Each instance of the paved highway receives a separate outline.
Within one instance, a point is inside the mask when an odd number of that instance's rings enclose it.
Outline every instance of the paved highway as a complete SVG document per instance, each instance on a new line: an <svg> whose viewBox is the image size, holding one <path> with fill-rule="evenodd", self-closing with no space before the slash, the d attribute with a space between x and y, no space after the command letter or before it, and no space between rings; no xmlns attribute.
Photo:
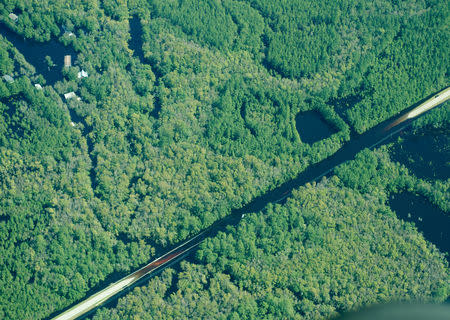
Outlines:
<svg viewBox="0 0 450 320"><path fill-rule="evenodd" d="M450 87L448 87L437 94L409 112L408 114L407 112L407 118L410 119L416 117L424 112L425 112L448 100L450 97Z"/></svg>
<svg viewBox="0 0 450 320"><path fill-rule="evenodd" d="M57 316L52 320L70 320L75 319L83 315L89 311L107 301L107 300L131 285L148 274L158 269L184 254L200 244L205 239L202 236L204 232L202 232L189 240L138 270L114 283L102 290L94 294L88 298Z"/></svg>
<svg viewBox="0 0 450 320"><path fill-rule="evenodd" d="M435 95L418 106L394 121L391 121L386 128L383 122L381 130L375 128L374 132L366 132L374 137L364 137L369 139L361 139L364 134L352 140L362 140L353 146L348 142L347 149L343 148L330 158L317 164L312 166L313 168L310 173L301 173L298 177L274 190L271 190L272 196L262 196L261 198L267 197L263 201L257 199L253 201L262 203L252 206L252 204L247 205L248 208L242 208L243 213L248 212L255 212L259 210L268 202L277 202L289 196L292 189L307 182L316 180L332 171L335 166L353 157L358 152L364 148L370 148L378 145L388 137L393 134L390 129L402 122L416 117L446 101L450 98L450 86ZM80 317L96 307L102 304L115 295L144 277L183 256L201 243L206 237L215 235L210 230L218 229L217 224L223 227L232 223L232 221L238 221L241 217L241 213L237 212L236 214L228 216L209 228L153 261L142 268L123 278L91 296L52 319L55 320L71 320ZM382 135L376 135L382 131Z"/></svg>

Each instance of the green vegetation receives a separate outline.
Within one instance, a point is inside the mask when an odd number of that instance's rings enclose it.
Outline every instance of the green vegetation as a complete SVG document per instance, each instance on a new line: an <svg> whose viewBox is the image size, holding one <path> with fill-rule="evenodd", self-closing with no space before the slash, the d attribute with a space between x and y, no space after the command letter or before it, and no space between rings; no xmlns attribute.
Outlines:
<svg viewBox="0 0 450 320"><path fill-rule="evenodd" d="M0 23L25 37L43 42L55 38L78 51L73 67L63 69L60 81L39 91L33 84L46 82L5 37L0 37L0 75L13 75L14 82L0 81L0 319L41 319L75 302L113 273L129 271L154 257L155 252L189 237L218 219L337 151L350 137L350 130L364 131L447 84L448 46L447 5L440 1L378 1L367 3L354 0L336 4L300 1L157 1L34 1L14 0L0 3ZM292 289L269 279L267 285L251 289L251 278L242 277L242 286L220 263L207 260L220 253L210 240L211 255L199 256L196 266L185 264L184 283L214 283L202 293L227 316L242 305L227 297L219 303L214 296L226 288L230 295L246 299L248 309L235 312L258 316L258 311L276 316L277 304L284 314L328 314L368 303L396 297L435 297L438 301L445 295L425 277L417 289L397 295L398 290L360 299L351 293L338 303L332 299L308 303L311 310L298 311L302 288ZM448 183L423 181L387 161L386 154L363 154L371 168L343 167L337 171L341 182L328 182L321 188L304 189L317 196L326 189L338 196L344 181L350 198L364 201L354 215L361 220L367 210L385 208L382 203L373 206L359 193L410 187L447 209ZM414 231L409 232L421 245L405 244L404 259L391 264L415 288L409 272L413 266L437 266L434 276L442 280L442 265L438 256ZM303 143L295 127L295 115L307 110L316 110L340 131L312 145ZM136 57L128 45L130 39L129 18L137 15L142 25L142 46L144 57ZM285 207L270 207L264 216L276 216L277 211L287 222L293 214L307 214L298 193ZM406 227L395 221L386 229L400 245ZM399 279L382 279L379 272L375 288L397 288ZM255 215L245 221L247 229L272 223ZM166 287L178 277L169 272L151 284ZM448 107L432 114L444 125L448 124ZM381 216L397 221L390 213L368 216L366 221L378 225ZM377 174L377 166L388 166L383 173L397 172L393 181ZM280 243L287 252L304 240L290 239ZM330 197L330 212L348 205ZM178 299L195 299L188 285ZM326 241L329 263L337 247ZM62 100L62 94L74 91L80 99ZM76 78L81 68L89 73L88 78ZM16 23L7 17L11 11L19 15ZM54 64L47 58L41 62L47 67ZM254 239L254 246L269 248ZM350 228L339 236L356 232ZM237 237L240 226L229 239ZM225 255L223 261L236 259ZM405 263L412 258L417 264Z"/></svg>
<svg viewBox="0 0 450 320"><path fill-rule="evenodd" d="M394 183L398 188L402 182L401 176L408 175L404 168L390 162L385 148L375 152L365 151L358 156L356 160L338 170L338 175L317 184L309 184L296 190L284 205L270 205L261 212L246 215L239 226L206 241L197 253L195 263L181 263L181 272L175 274L170 269L120 300L116 308L99 310L92 319L169 319L188 318L229 319L308 319L327 318L346 311L377 303L392 301L444 301L449 295L449 275L446 261L436 248L425 241L412 224L400 221L386 204L386 193L391 188L381 179L374 179L372 168L364 172L363 164L369 160L394 171ZM348 170L361 168L356 175L373 182L376 188L360 193L361 185L352 189L345 186L352 184L348 177ZM377 175L381 178L390 172L380 170Z"/></svg>
<svg viewBox="0 0 450 320"><path fill-rule="evenodd" d="M376 152L365 150L358 154L355 161L344 164L335 169L336 174L345 185L364 193L380 195L378 194L382 193L382 199L386 198L386 193L394 193L405 190L419 194L427 198L445 212L450 212L450 200L448 197L448 191L450 187L450 181L432 180L423 180L410 173L408 169L402 164L392 162L386 148L382 148Z"/></svg>

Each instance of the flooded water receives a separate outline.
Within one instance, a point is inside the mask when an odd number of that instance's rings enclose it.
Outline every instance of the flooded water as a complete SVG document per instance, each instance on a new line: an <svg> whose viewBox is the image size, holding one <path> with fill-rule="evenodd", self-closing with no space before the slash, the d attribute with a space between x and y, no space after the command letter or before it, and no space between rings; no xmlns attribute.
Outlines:
<svg viewBox="0 0 450 320"><path fill-rule="evenodd" d="M316 164L310 166L295 178L274 189L269 191L265 194L258 197L243 207L232 211L231 214L217 221L198 235L174 246L183 250L179 251L176 261L190 255L195 251L195 247L208 237L214 237L220 232L224 232L231 226L236 226L240 221L245 213L261 211L268 203L280 203L290 196L292 191L308 182L319 181L322 177L331 175L336 166L348 160L354 159L355 155L362 150L366 148L373 148L387 142L391 142L395 140L400 132L410 127L413 120L409 119L393 127L392 124L397 122L398 118L416 106L413 106L404 111L401 115L385 121L375 127L360 135L354 134L349 142L333 155L326 159ZM106 287L119 278L119 273L113 273L101 284L91 290L85 297L89 297L91 292L96 292ZM157 250L156 256L166 257L169 253L163 253L169 251L169 248ZM143 277L141 283L155 274L151 273ZM183 249L188 242L193 247L187 247L184 252ZM159 273L167 266L163 266L159 269ZM448 235L444 233L442 236L444 240ZM66 310L78 304L74 303L73 305L66 308ZM431 220L436 215L430 215ZM129 290L136 285L134 285L126 290ZM171 261L170 266L175 261Z"/></svg>
<svg viewBox="0 0 450 320"><path fill-rule="evenodd" d="M301 141L305 143L312 144L316 142L326 138L337 132L334 127L325 121L318 111L307 111L297 114L296 119L296 128L300 136Z"/></svg>
<svg viewBox="0 0 450 320"><path fill-rule="evenodd" d="M139 17L135 14L129 21L130 31L130 35L131 37L128 43L130 49L132 49L134 53L134 56L138 57L143 64L144 62L144 56L142 48L143 43L142 36L142 29Z"/></svg>
<svg viewBox="0 0 450 320"><path fill-rule="evenodd" d="M63 76L61 71L64 65L64 55L71 55L72 59L72 66L76 59L76 53L71 47L67 47L55 40L50 40L52 41L42 43L24 38L23 36L17 34L4 25L0 23L0 34L13 44L18 51L25 57L26 61L35 67L37 73L42 75L45 79L48 85L52 85L57 81L62 80ZM55 65L50 68L46 60L46 56L50 57L54 64Z"/></svg>
<svg viewBox="0 0 450 320"><path fill-rule="evenodd" d="M372 148L392 139L403 129L412 124L410 119L393 128L389 126L399 118L395 117L382 123L361 135L353 135L351 140L332 156L310 167L295 178L257 198L242 208L234 210L230 215L216 222L204 231L192 242L190 247L183 248L193 237L180 244L180 250L176 252L176 258L178 259L192 252L196 246L207 237L213 237L219 232L224 231L230 226L237 225L244 213L260 211L270 202L281 202L291 194L292 190L308 182L320 180L323 176L330 175L335 167L343 162L354 158L357 153L366 148ZM402 193L394 196L390 201L391 208L396 211L400 218L414 222L427 239L434 243L442 252L448 252L450 243L448 236L449 224L449 218L422 198L406 193ZM0 34L13 44L24 56L26 60L36 68L37 73L42 74L49 85L63 78L61 72L65 55L72 55L72 64L76 55L72 48L66 47L55 40L45 43L26 40L0 24ZM310 144L328 137L337 131L329 124L315 111L302 112L296 116L296 126L302 141ZM131 38L129 44L135 55L143 61L141 30L139 18L135 15L130 21L130 30ZM119 274L112 275L94 290L108 286ZM46 61L45 56L50 57L57 66L49 67ZM429 143L425 141L420 143L416 148L422 148ZM170 255L168 262L173 261ZM432 155L433 160L438 157ZM406 112L415 106L411 106ZM75 118L74 113L70 114ZM82 120L77 118L73 120Z"/></svg>
<svg viewBox="0 0 450 320"><path fill-rule="evenodd" d="M433 179L447 180L450 176L450 128L440 129L436 129L428 128L427 130L416 133L409 132L402 136L403 141L395 145L392 150L391 155L392 159L399 162L404 165L416 176L423 179Z"/></svg>
<svg viewBox="0 0 450 320"><path fill-rule="evenodd" d="M448 253L450 249L450 236L449 232L450 228L450 215L446 214L440 209L429 202L425 197L416 195L409 192L404 192L391 195L388 203L400 219L413 223L428 241L432 242L441 252Z"/></svg>

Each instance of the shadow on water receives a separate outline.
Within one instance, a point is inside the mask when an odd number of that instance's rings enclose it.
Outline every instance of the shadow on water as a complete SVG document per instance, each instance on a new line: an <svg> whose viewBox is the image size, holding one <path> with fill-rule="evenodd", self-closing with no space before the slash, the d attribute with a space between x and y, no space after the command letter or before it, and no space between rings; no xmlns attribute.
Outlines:
<svg viewBox="0 0 450 320"><path fill-rule="evenodd" d="M142 47L143 47L143 37L142 39L143 32L141 23L138 15L133 15L129 21L130 33L130 39L128 43L129 48L133 50L133 55L139 59L142 64L150 63L144 59L144 54ZM159 113L161 109L161 102L160 93L157 91L154 96L154 109L150 112L150 116L155 118L159 118ZM159 74L154 66L150 64L152 70L156 76L155 87L159 86L161 74ZM131 63L127 67L127 71L131 71Z"/></svg>
<svg viewBox="0 0 450 320"><path fill-rule="evenodd" d="M83 124L83 135L85 135L86 134L85 130L87 126L85 123L84 117L80 116L73 108L69 107L68 106L68 110L70 115L71 120L75 123L79 123Z"/></svg>
<svg viewBox="0 0 450 320"><path fill-rule="evenodd" d="M393 211L395 211L398 217L404 221L413 222L426 239L434 244L441 252L448 253L450 249L450 236L449 232L450 228L450 216L445 214L442 210L430 203L425 197L416 195L406 191L401 193L390 195L389 204ZM448 254L446 259L449 260Z"/></svg>
<svg viewBox="0 0 450 320"><path fill-rule="evenodd" d="M270 191L265 194L260 196L241 208L232 210L231 214L215 222L209 227L197 235L169 248L158 248L155 256L160 257L159 260L167 258L169 263L160 267L154 271L159 272L165 269L168 265L180 260L188 255L191 257L196 250L197 246L207 238L215 237L219 232L225 232L238 224L246 213L261 211L268 203L280 203L290 196L293 190L309 182L319 181L325 176L330 176L336 166L348 160L354 159L355 155L362 150L366 148L370 149L392 140L403 130L409 127L412 122L411 118L393 127L391 124L395 122L414 107L411 107L406 110L401 115L385 121L361 135L354 135L351 140L332 156L318 163L309 166L306 170L302 172L295 178ZM89 297L94 293L106 287L122 277L124 272L112 274L95 288L91 289L83 298L64 309L51 315L54 316L68 309ZM181 254L171 261L169 256L172 248L175 248ZM143 284L156 273L150 271L144 278L139 280L138 283ZM107 304L112 303L117 297L117 295L109 299ZM128 292L138 285L133 283L127 290ZM145 269L155 262L152 262L144 267ZM97 307L89 312L91 316Z"/></svg>
<svg viewBox="0 0 450 320"><path fill-rule="evenodd" d="M141 63L145 63L144 60L144 56L142 48L143 43L142 38L142 29L139 17L135 14L129 21L130 31L130 35L131 37L128 43L129 47L133 50L135 56L140 59Z"/></svg>
<svg viewBox="0 0 450 320"><path fill-rule="evenodd" d="M447 180L450 176L450 165L447 160L450 159L450 132L449 128L439 129L428 128L417 133L408 132L403 138L403 140L395 145L391 152L393 160L405 165L417 177L425 179L436 179Z"/></svg>
<svg viewBox="0 0 450 320"><path fill-rule="evenodd" d="M76 53L73 48L65 46L54 39L48 42L43 43L27 39L11 30L4 24L0 23L0 34L13 44L16 49L25 57L26 61L35 67L37 73L42 75L45 79L48 85L52 85L57 81L62 80L63 76L61 71L64 65L64 55L72 55L72 63L75 61ZM45 57L48 55L56 66L49 67Z"/></svg>
<svg viewBox="0 0 450 320"><path fill-rule="evenodd" d="M311 144L318 141L326 138L330 136L337 131L334 127L325 121L319 112L312 110L311 111L301 112L296 115L296 128L300 136L301 141L305 143Z"/></svg>

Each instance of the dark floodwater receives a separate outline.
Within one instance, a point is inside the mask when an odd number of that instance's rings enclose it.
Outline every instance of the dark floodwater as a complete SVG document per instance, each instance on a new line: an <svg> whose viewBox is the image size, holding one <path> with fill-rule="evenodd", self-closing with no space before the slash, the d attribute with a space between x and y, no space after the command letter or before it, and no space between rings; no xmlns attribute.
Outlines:
<svg viewBox="0 0 450 320"><path fill-rule="evenodd" d="M197 245L207 237L213 237L219 232L224 231L230 226L237 225L244 213L260 211L270 202L281 202L289 196L292 190L297 188L308 182L320 180L323 176L330 175L335 167L345 161L353 159L356 154L365 148L372 148L391 139L397 135L399 131L411 125L411 120L406 121L400 125L387 129L398 117L392 120L388 120L361 135L353 135L351 140L332 156L317 164L311 166L294 179L255 199L247 205L239 209L233 210L230 215L218 221L201 233L191 245ZM61 70L63 66L64 55L72 54L72 64L76 55L72 48L66 47L55 40L45 43L39 43L34 41L26 40L0 24L0 34L7 38L24 56L26 60L36 68L37 73L42 74L46 80L48 85L62 79ZM444 252L448 252L450 242L448 236L449 227L447 218L436 208L421 202L420 198L409 195L398 194L390 203L393 209L398 213L400 217L405 216L408 220L408 211L419 216L413 215L410 219L415 222L419 230L423 232L425 236ZM334 128L325 122L317 112L311 111L297 115L296 120L297 129L303 142L310 143L326 138L335 132ZM141 29L138 17L134 16L130 21L130 29L131 39L129 43L131 49L135 51L135 56L143 60ZM114 273L100 285L90 290L86 297L107 286L121 277L121 273ZM182 252L177 252L177 260L194 251L195 247ZM56 65L49 69L45 59L48 54ZM416 106L415 104L404 113Z"/></svg>
<svg viewBox="0 0 450 320"><path fill-rule="evenodd" d="M25 57L26 61L35 67L37 73L42 75L48 85L52 85L57 81L62 80L62 73L61 71L64 65L64 55L72 55L72 66L76 58L76 53L71 47L67 47L53 39L51 41L42 43L24 38L24 37L12 31L3 24L0 23L0 34L13 44L20 53ZM45 59L46 55L50 57L56 66L49 68Z"/></svg>
<svg viewBox="0 0 450 320"><path fill-rule="evenodd" d="M448 253L450 250L450 236L449 232L450 228L450 216L445 214L442 210L430 203L426 198L407 192L402 192L402 193L390 195L389 204L396 213L399 218L406 221L413 222L416 226L423 234L426 239L436 245L437 248L442 252Z"/></svg>
<svg viewBox="0 0 450 320"><path fill-rule="evenodd" d="M131 37L128 43L130 50L131 48L134 52L134 56L138 57L142 63L143 61L144 63L144 56L142 48L143 43L142 38L142 29L139 17L135 14L129 21L130 31L130 35Z"/></svg>
<svg viewBox="0 0 450 320"><path fill-rule="evenodd" d="M256 198L251 202L243 207L232 211L231 214L216 222L196 237L194 242L191 238L172 247L182 246L183 248L188 241L192 245L196 245L201 243L206 237L214 237L220 232L226 231L229 227L237 225L240 221L245 213L261 211L268 203L280 203L284 202L286 198L290 196L293 190L309 182L318 181L325 176L330 176L336 166L346 161L353 159L357 153L366 148L371 149L384 143L393 141L397 138L399 133L408 128L412 124L412 119L407 120L396 126L391 127L391 124L396 122L401 116L417 106L416 104L404 111L401 115L385 121L368 131L360 135L354 134L349 142L333 155L326 159L316 164L310 166L295 178L274 189L269 191L265 194ZM120 279L124 275L119 273L113 273L104 282L96 287L91 289L81 301L114 282ZM174 261L170 261L171 264L186 256L190 256L195 252L196 246L181 253ZM165 257L170 248L159 250L155 256L160 256ZM150 273L138 282L141 283L150 277L154 276L156 273ZM114 305L117 296L110 299L109 305ZM161 272L167 265L166 265L157 270ZM62 313L63 309L50 316ZM133 284L127 291L132 289L137 284ZM77 302L68 307L64 310L66 310L78 303ZM435 242L438 247L443 247ZM95 310L88 313L92 314Z"/></svg>
<svg viewBox="0 0 450 320"><path fill-rule="evenodd" d="M296 128L300 136L301 141L305 143L311 144L315 142L326 138L336 132L335 128L326 122L318 111L307 111L306 112L302 112L296 115Z"/></svg>
<svg viewBox="0 0 450 320"><path fill-rule="evenodd" d="M392 150L392 159L403 164L415 175L420 178L427 179L434 179L447 180L450 176L450 128L440 129L435 129L429 128L424 131L422 130L416 133L409 132L403 136L403 142L396 144Z"/></svg>

